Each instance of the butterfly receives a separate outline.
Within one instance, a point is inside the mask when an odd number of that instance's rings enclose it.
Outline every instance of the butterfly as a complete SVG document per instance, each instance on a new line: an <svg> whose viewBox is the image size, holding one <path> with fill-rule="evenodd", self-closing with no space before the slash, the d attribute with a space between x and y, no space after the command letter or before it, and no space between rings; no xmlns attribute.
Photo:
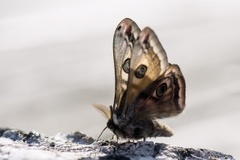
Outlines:
<svg viewBox="0 0 240 160"><path fill-rule="evenodd" d="M148 27L145 28L141 31L135 22L129 18L125 18L120 22L115 31L113 39L113 52L115 71L115 94L113 106L107 107L100 104L93 104L93 106L103 114L108 120L107 125L101 133L98 139L106 128L108 128L115 134L117 138L132 139L145 139L149 137L169 137L173 135L172 129L165 124L157 121L159 119L174 116L182 112L185 107L185 81L182 73L178 65L169 63L167 56L165 51L153 30Z"/></svg>

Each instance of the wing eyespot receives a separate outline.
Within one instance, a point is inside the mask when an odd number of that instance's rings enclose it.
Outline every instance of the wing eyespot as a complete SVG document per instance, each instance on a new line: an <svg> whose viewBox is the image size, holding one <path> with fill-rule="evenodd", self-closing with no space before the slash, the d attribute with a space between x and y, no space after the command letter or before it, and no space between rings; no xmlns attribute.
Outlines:
<svg viewBox="0 0 240 160"><path fill-rule="evenodd" d="M132 33L128 35L129 40L130 42L134 42L135 41L134 34Z"/></svg>
<svg viewBox="0 0 240 160"><path fill-rule="evenodd" d="M167 84L166 83L162 83L156 90L156 95L159 97L163 96L163 95L167 90Z"/></svg>
<svg viewBox="0 0 240 160"><path fill-rule="evenodd" d="M124 62L122 67L124 71L124 72L128 74L130 71L130 58L127 58Z"/></svg>
<svg viewBox="0 0 240 160"><path fill-rule="evenodd" d="M116 30L118 30L119 31L122 27L123 26L119 25Z"/></svg>
<svg viewBox="0 0 240 160"><path fill-rule="evenodd" d="M144 77L147 70L147 66L143 65L141 65L136 69L135 74L135 76L138 78L143 78Z"/></svg>

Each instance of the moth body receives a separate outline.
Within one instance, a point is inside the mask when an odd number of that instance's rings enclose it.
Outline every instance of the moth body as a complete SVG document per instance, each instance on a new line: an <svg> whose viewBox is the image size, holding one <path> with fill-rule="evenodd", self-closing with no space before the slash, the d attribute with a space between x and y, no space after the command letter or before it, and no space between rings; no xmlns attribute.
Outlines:
<svg viewBox="0 0 240 160"><path fill-rule="evenodd" d="M165 51L153 30L147 27L141 31L135 22L127 18L122 20L116 28L113 40L113 51L115 71L115 94L113 106L107 107L103 105L94 104L95 109L96 108L108 119L107 126L103 131L108 127L118 138L133 139L144 139L148 137L169 137L173 135L173 131L166 125L157 121L157 119L169 117L177 115L183 111L185 107L185 81L179 66L175 64L170 64Z"/></svg>
<svg viewBox="0 0 240 160"><path fill-rule="evenodd" d="M148 137L156 137L160 136L169 137L173 135L173 134L172 130L168 127L162 124L161 124L154 120L149 120L147 119L135 121L126 117L120 117L117 121L119 122L116 124L113 119L109 119L107 123L107 127L118 137L116 138L133 139L144 139Z"/></svg>

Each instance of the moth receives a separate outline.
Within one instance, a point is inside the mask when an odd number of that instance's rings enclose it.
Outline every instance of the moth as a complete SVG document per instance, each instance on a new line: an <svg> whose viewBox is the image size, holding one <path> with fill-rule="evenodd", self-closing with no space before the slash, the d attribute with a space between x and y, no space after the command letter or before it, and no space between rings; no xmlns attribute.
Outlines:
<svg viewBox="0 0 240 160"><path fill-rule="evenodd" d="M177 115L183 111L185 107L185 81L182 73L178 65L169 63L167 56L165 51L153 30L151 30L148 26L141 31L135 22L129 18L125 18L120 22L115 31L113 39L113 52L115 71L115 94L113 106L107 107L100 104L93 104L95 108L101 112L108 120L107 125L98 138L98 139L106 128L108 128L115 134L117 138L132 139L145 139L148 137L169 137L173 135L172 129L165 124L157 121L159 119Z"/></svg>

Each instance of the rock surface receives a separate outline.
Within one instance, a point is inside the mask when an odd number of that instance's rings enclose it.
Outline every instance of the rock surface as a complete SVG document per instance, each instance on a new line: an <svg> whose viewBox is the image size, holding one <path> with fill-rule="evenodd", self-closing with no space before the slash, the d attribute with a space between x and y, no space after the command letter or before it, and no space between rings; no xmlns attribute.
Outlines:
<svg viewBox="0 0 240 160"><path fill-rule="evenodd" d="M0 159L8 160L23 159L34 160L38 159L45 160L55 159L59 160L68 159L66 160L89 159L98 159L102 160L109 159L155 159L185 159L189 160L194 159L199 159L201 160L206 159L217 160L215 159L230 160L235 159L230 155L224 154L219 152L206 149L200 149L186 148L174 146L169 145L161 143L156 143L149 141L130 142L120 143L105 141L100 141L96 142L93 138L87 136L79 132L69 133L71 134L65 134L59 133L52 137L48 137L44 135L34 131L28 132L30 133L25 133L19 130L4 129L0 129Z"/></svg>

